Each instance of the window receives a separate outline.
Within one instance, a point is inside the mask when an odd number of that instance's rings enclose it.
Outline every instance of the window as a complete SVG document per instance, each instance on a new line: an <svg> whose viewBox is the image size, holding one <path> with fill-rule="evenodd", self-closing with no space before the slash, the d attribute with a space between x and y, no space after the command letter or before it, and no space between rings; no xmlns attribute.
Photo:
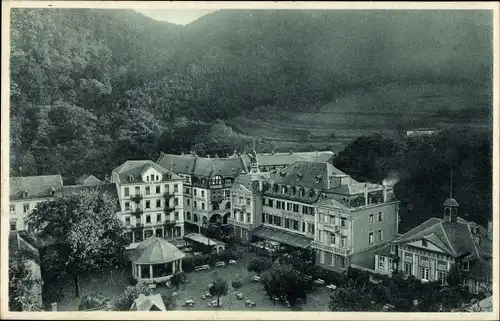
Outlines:
<svg viewBox="0 0 500 321"><path fill-rule="evenodd" d="M315 227L313 223L308 223L308 233L314 234L315 231Z"/></svg>
<svg viewBox="0 0 500 321"><path fill-rule="evenodd" d="M150 200L146 200L145 204L145 208L148 209L150 208Z"/></svg>
<svg viewBox="0 0 500 321"><path fill-rule="evenodd" d="M278 216L273 216L273 224L277 226L281 226L281 218Z"/></svg>
<svg viewBox="0 0 500 321"><path fill-rule="evenodd" d="M389 266L388 267L389 271L393 271L394 269L394 265L393 267L394 263L394 260L391 258L389 258L388 261L389 265L388 263Z"/></svg>
<svg viewBox="0 0 500 321"><path fill-rule="evenodd" d="M346 247L347 245L347 237L345 236L341 236L341 247Z"/></svg>
<svg viewBox="0 0 500 321"><path fill-rule="evenodd" d="M462 270L467 271L469 271L470 266L469 261L465 262L462 262Z"/></svg>
<svg viewBox="0 0 500 321"><path fill-rule="evenodd" d="M296 220L292 220L293 222L293 230L294 230L298 231L299 229L299 222Z"/></svg>
<svg viewBox="0 0 500 321"><path fill-rule="evenodd" d="M125 224L126 226L130 226L131 222L131 221L130 217L126 217L125 220Z"/></svg>
<svg viewBox="0 0 500 321"><path fill-rule="evenodd" d="M287 211L291 211L292 209L292 203L287 203Z"/></svg>
<svg viewBox="0 0 500 321"><path fill-rule="evenodd" d="M194 201L194 206L193 206L196 210L197 206L197 201Z"/></svg>
<svg viewBox="0 0 500 321"><path fill-rule="evenodd" d="M158 181L159 180L159 176L157 174L156 176L156 180Z"/></svg>
<svg viewBox="0 0 500 321"><path fill-rule="evenodd" d="M194 196L197 196L197 189L195 188L194 187L193 192Z"/></svg>
<svg viewBox="0 0 500 321"><path fill-rule="evenodd" d="M156 188L156 194L160 194L161 192L161 186L157 185Z"/></svg>
<svg viewBox="0 0 500 321"><path fill-rule="evenodd" d="M420 274L421 280L428 281L429 279L429 268L425 267L421 267L420 270Z"/></svg>
<svg viewBox="0 0 500 321"><path fill-rule="evenodd" d="M273 218L275 216L271 215L268 215L268 224L272 224Z"/></svg>
<svg viewBox="0 0 500 321"><path fill-rule="evenodd" d="M331 259L330 264L333 268L335 265L335 255L333 254L331 254Z"/></svg>
<svg viewBox="0 0 500 321"><path fill-rule="evenodd" d="M179 201L177 197L175 197L174 200L174 206L178 206L179 205Z"/></svg>
<svg viewBox="0 0 500 321"><path fill-rule="evenodd" d="M422 245L423 247L427 247L428 245L427 240L426 239L422 239Z"/></svg>
<svg viewBox="0 0 500 321"><path fill-rule="evenodd" d="M201 205L201 209L204 210L205 210L205 203L202 202Z"/></svg>
<svg viewBox="0 0 500 321"><path fill-rule="evenodd" d="M178 193L178 184L174 184L174 193Z"/></svg>
<svg viewBox="0 0 500 321"><path fill-rule="evenodd" d="M335 245L336 243L336 238L335 234L330 234L330 243L331 245Z"/></svg>
<svg viewBox="0 0 500 321"><path fill-rule="evenodd" d="M381 256L379 256L379 261L378 268L381 269L385 270L385 257Z"/></svg>
<svg viewBox="0 0 500 321"><path fill-rule="evenodd" d="M298 213L299 211L299 205L297 204L293 204L293 212Z"/></svg>
<svg viewBox="0 0 500 321"><path fill-rule="evenodd" d="M11 221L10 222L10 230L12 231L16 231L17 229L17 220L13 220Z"/></svg>
<svg viewBox="0 0 500 321"><path fill-rule="evenodd" d="M369 235L369 241L368 239L369 243L369 244L373 244L373 232L370 232Z"/></svg>
<svg viewBox="0 0 500 321"><path fill-rule="evenodd" d="M128 202L126 202L124 203L125 207L125 211L129 211L130 209L130 203Z"/></svg>
<svg viewBox="0 0 500 321"><path fill-rule="evenodd" d="M187 187L186 186L185 191L186 194L190 194L191 193L191 189Z"/></svg>
<svg viewBox="0 0 500 321"><path fill-rule="evenodd" d="M23 209L24 213L27 213L30 209L30 204L23 204Z"/></svg>
<svg viewBox="0 0 500 321"><path fill-rule="evenodd" d="M195 212L195 214L193 214L193 220L194 222L198 222L198 216Z"/></svg>
<svg viewBox="0 0 500 321"><path fill-rule="evenodd" d="M151 217L152 216L148 215L146 217L146 223L151 223Z"/></svg>
<svg viewBox="0 0 500 321"><path fill-rule="evenodd" d="M250 213L247 213L247 223L251 223L251 217Z"/></svg>
<svg viewBox="0 0 500 321"><path fill-rule="evenodd" d="M169 191L169 185L167 184L164 185L165 189L165 192L168 193Z"/></svg>
<svg viewBox="0 0 500 321"><path fill-rule="evenodd" d="M306 230L306 223L304 222L302 222L302 232L305 232Z"/></svg>
<svg viewBox="0 0 500 321"><path fill-rule="evenodd" d="M156 222L157 220L157 222L161 222L162 218L162 214L160 213L161 214L157 214Z"/></svg>
<svg viewBox="0 0 500 321"><path fill-rule="evenodd" d="M369 223L374 223L374 214L370 214L369 217Z"/></svg>
<svg viewBox="0 0 500 321"><path fill-rule="evenodd" d="M250 202L250 198L247 198L246 201L246 205L249 206L250 206L251 200Z"/></svg>
<svg viewBox="0 0 500 321"><path fill-rule="evenodd" d="M201 192L201 197L205 197L205 192L203 189Z"/></svg>
<svg viewBox="0 0 500 321"><path fill-rule="evenodd" d="M273 200L272 199L268 199L268 205L269 207L273 207Z"/></svg>
<svg viewBox="0 0 500 321"><path fill-rule="evenodd" d="M412 263L405 262L404 265L404 271L406 275L412 275L413 273L413 268Z"/></svg>
<svg viewBox="0 0 500 321"><path fill-rule="evenodd" d="M124 190L124 194L125 196L129 196L129 187L125 187Z"/></svg>
<svg viewBox="0 0 500 321"><path fill-rule="evenodd" d="M346 226L347 219L345 218L341 218L341 226L344 227Z"/></svg>
<svg viewBox="0 0 500 321"><path fill-rule="evenodd" d="M175 211L177 212L174 212L174 218L177 222L179 219L179 212Z"/></svg>
<svg viewBox="0 0 500 321"><path fill-rule="evenodd" d="M261 220L264 224L265 222L265 215L267 214L263 213L262 212ZM235 212L235 218L236 216L236 210Z"/></svg>
<svg viewBox="0 0 500 321"><path fill-rule="evenodd" d="M159 199L157 200L156 201L156 206L157 208L161 207L161 200Z"/></svg>
<svg viewBox="0 0 500 321"><path fill-rule="evenodd" d="M285 219L285 228L290 229L290 219L286 218Z"/></svg>
<svg viewBox="0 0 500 321"><path fill-rule="evenodd" d="M324 251L320 251L320 263L323 264L325 263L325 253Z"/></svg>
<svg viewBox="0 0 500 321"><path fill-rule="evenodd" d="M187 206L190 206L190 199L187 199Z"/></svg>
<svg viewBox="0 0 500 321"><path fill-rule="evenodd" d="M382 241L383 239L383 232L382 230L378 230L377 233L378 241Z"/></svg>
<svg viewBox="0 0 500 321"><path fill-rule="evenodd" d="M10 212L15 212L15 205L10 205Z"/></svg>
<svg viewBox="0 0 500 321"><path fill-rule="evenodd" d="M438 272L438 277L441 283L441 285L447 285L447 273L443 272Z"/></svg>
<svg viewBox="0 0 500 321"><path fill-rule="evenodd" d="M380 212L378 214L378 221L381 222L383 221L383 214L384 213Z"/></svg>
<svg viewBox="0 0 500 321"><path fill-rule="evenodd" d="M191 220L191 213L188 211L186 214L187 220Z"/></svg>

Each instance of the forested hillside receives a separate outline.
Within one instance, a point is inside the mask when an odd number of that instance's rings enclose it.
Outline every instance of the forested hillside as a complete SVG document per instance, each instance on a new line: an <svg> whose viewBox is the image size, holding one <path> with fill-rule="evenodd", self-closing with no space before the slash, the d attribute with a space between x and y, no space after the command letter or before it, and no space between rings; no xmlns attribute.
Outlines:
<svg viewBox="0 0 500 321"><path fill-rule="evenodd" d="M349 89L396 82L402 84L463 83L465 87L481 86L491 89L491 15L483 12L417 12L410 14L382 11L322 12L318 11L224 10L206 16L184 27L154 20L129 10L47 9L14 9L12 13L11 56L11 175L50 174L61 172L67 184L83 173L92 173L101 177L125 159L156 158L160 151L174 153L195 149L199 152L223 155L248 147L252 137L241 134L237 126L230 128L224 123L240 115L251 117L258 111L264 119L267 110L307 112L319 103L329 101ZM465 107L472 109L491 105L480 96ZM258 148L269 151L274 145L262 142ZM366 106L384 110L385 106ZM413 112L399 107L401 113ZM414 110L422 107L413 103Z"/></svg>

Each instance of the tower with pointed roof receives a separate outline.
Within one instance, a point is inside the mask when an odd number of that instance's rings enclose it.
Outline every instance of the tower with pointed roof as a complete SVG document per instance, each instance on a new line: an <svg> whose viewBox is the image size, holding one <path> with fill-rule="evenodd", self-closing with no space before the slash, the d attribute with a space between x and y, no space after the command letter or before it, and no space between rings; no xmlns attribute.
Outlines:
<svg viewBox="0 0 500 321"><path fill-rule="evenodd" d="M453 198L453 172L451 172L450 181L450 193L449 198L445 200L443 204L444 210L444 220L448 222L454 222L457 220L458 214L459 203Z"/></svg>

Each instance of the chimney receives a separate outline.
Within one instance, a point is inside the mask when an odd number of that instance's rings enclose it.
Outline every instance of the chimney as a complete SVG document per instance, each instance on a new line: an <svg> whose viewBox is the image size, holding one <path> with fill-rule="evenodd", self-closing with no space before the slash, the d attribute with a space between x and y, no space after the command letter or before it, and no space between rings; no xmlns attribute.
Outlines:
<svg viewBox="0 0 500 321"><path fill-rule="evenodd" d="M259 192L262 192L263 190L263 182L260 178L258 182L259 182Z"/></svg>
<svg viewBox="0 0 500 321"><path fill-rule="evenodd" d="M290 150L290 154L293 154L293 150L291 148Z"/></svg>
<svg viewBox="0 0 500 321"><path fill-rule="evenodd" d="M385 185L383 185L383 202L386 203L387 201L387 186Z"/></svg>
<svg viewBox="0 0 500 321"><path fill-rule="evenodd" d="M365 205L369 205L368 202L368 187L366 182L364 185L364 191Z"/></svg>
<svg viewBox="0 0 500 321"><path fill-rule="evenodd" d="M210 154L207 154L206 157L209 158L210 158Z"/></svg>
<svg viewBox="0 0 500 321"><path fill-rule="evenodd" d="M274 148L271 152L272 155L276 154L275 153Z"/></svg>
<svg viewBox="0 0 500 321"><path fill-rule="evenodd" d="M233 156L237 157L238 155L237 150L234 150Z"/></svg>

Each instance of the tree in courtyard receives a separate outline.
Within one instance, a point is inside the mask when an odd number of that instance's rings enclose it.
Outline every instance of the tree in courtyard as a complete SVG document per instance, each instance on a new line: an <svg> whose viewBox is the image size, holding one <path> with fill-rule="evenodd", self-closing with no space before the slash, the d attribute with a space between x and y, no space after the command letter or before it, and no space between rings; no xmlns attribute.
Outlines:
<svg viewBox="0 0 500 321"><path fill-rule="evenodd" d="M217 297L217 306L221 305L220 304L220 296L226 295L228 292L228 283L224 280L220 278L217 278L213 283L209 290L210 294Z"/></svg>
<svg viewBox="0 0 500 321"><path fill-rule="evenodd" d="M112 309L115 311L129 311L132 306L133 302L138 298L140 294L147 296L151 295L153 292L145 283L140 283L134 286L129 286L125 289L124 293L115 299L112 304Z"/></svg>
<svg viewBox="0 0 500 321"><path fill-rule="evenodd" d="M242 286L242 283L240 281L236 280L234 280L231 285L237 292Z"/></svg>
<svg viewBox="0 0 500 321"><path fill-rule="evenodd" d="M9 260L9 310L12 311L38 311L42 308L39 305L37 298L34 292L32 292L32 288L38 281L33 279L31 271L29 270L25 260L21 255L14 255Z"/></svg>
<svg viewBox="0 0 500 321"><path fill-rule="evenodd" d="M116 199L108 194L95 191L85 191L77 193L59 196L52 200L38 204L36 209L29 216L30 226L35 230L40 231L40 237L48 244L44 257L46 269L52 269L73 277L75 288L75 295L79 297L79 276L83 273L100 271L107 267L121 265L125 260L124 254L125 244L122 235L122 225L116 217Z"/></svg>
<svg viewBox="0 0 500 321"><path fill-rule="evenodd" d="M175 275L174 273L170 279L171 284L175 287L178 291L180 284L185 283L186 279L186 276L184 272L176 272Z"/></svg>
<svg viewBox="0 0 500 321"><path fill-rule="evenodd" d="M248 265L247 268L248 271L257 273L259 277L261 272L265 271L271 267L271 262L268 260L260 257L256 257L251 260Z"/></svg>
<svg viewBox="0 0 500 321"><path fill-rule="evenodd" d="M371 284L358 283L350 279L347 283L336 288L330 296L329 309L332 311L376 311L380 308L377 303L377 299L373 294Z"/></svg>
<svg viewBox="0 0 500 321"><path fill-rule="evenodd" d="M311 284L305 279L303 274L291 265L282 265L280 266L273 266L263 278L262 283L267 294L274 302L274 298L286 298L291 306L294 306L299 298L306 301L307 297L307 293L311 290Z"/></svg>

